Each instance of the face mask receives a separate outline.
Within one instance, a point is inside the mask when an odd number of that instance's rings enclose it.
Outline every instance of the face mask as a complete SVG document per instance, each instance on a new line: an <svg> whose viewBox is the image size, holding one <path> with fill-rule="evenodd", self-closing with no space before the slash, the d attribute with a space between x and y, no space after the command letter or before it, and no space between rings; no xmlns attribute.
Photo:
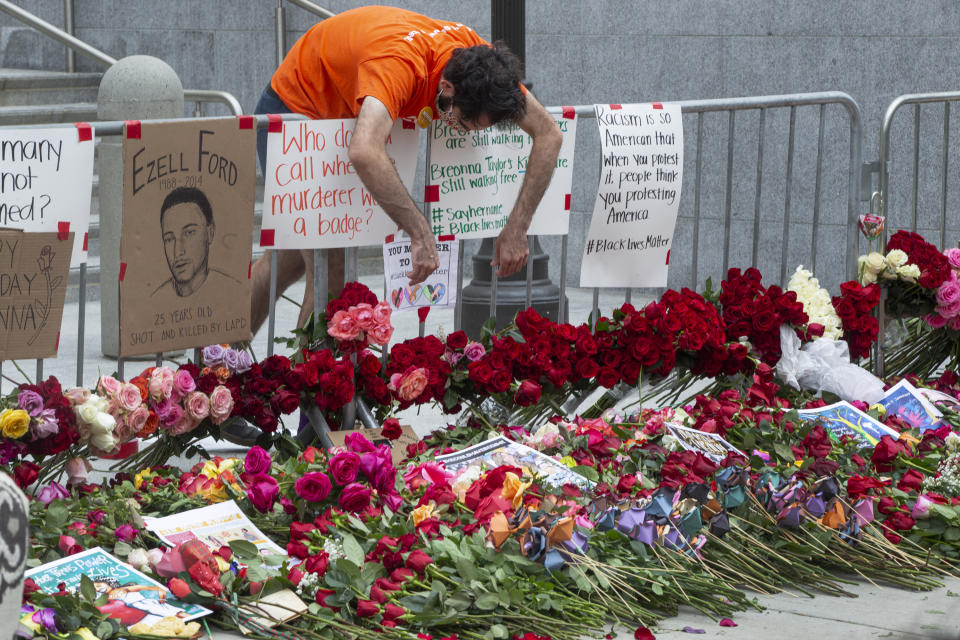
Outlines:
<svg viewBox="0 0 960 640"><path fill-rule="evenodd" d="M438 115L446 126L462 135L466 135L468 131L453 113L452 97L442 95L441 90L438 89L435 105Z"/></svg>

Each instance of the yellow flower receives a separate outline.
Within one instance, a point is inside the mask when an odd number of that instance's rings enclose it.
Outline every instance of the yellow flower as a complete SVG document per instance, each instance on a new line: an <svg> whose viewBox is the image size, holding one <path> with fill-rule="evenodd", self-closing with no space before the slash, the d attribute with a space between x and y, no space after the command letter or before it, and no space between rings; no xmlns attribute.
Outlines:
<svg viewBox="0 0 960 640"><path fill-rule="evenodd" d="M151 469L149 467L137 473L134 478L134 484L136 489L139 490L144 483L150 481L156 474L152 473Z"/></svg>
<svg viewBox="0 0 960 640"><path fill-rule="evenodd" d="M887 408L883 405L878 403L870 406L868 410L876 410L880 418L883 419L887 413Z"/></svg>
<svg viewBox="0 0 960 640"><path fill-rule="evenodd" d="M30 422L30 416L25 410L19 409L6 409L0 413L0 431L2 435L8 438L18 438L24 435L28 430Z"/></svg>
<svg viewBox="0 0 960 640"><path fill-rule="evenodd" d="M577 462L570 456L565 456L560 459L560 463L570 468L577 467Z"/></svg>
<svg viewBox="0 0 960 640"><path fill-rule="evenodd" d="M522 482L520 478L512 472L506 472L501 497L504 499L511 500L514 509L518 508L522 503L523 494L526 489L531 486L532 482Z"/></svg>
<svg viewBox="0 0 960 640"><path fill-rule="evenodd" d="M86 627L82 627L73 632L84 640L100 640L100 638L90 631L90 629Z"/></svg>
<svg viewBox="0 0 960 640"><path fill-rule="evenodd" d="M433 516L435 512L435 504L432 502L423 505L413 510L412 515L415 527L423 521Z"/></svg>

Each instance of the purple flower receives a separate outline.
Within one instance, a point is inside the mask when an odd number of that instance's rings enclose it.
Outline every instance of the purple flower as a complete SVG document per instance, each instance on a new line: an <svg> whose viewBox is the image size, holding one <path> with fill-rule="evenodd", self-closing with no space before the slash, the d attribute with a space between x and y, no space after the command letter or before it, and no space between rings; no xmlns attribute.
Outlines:
<svg viewBox="0 0 960 640"><path fill-rule="evenodd" d="M252 367L253 362L250 354L244 350L240 350L238 353L238 361L235 370L237 374L248 372Z"/></svg>
<svg viewBox="0 0 960 640"><path fill-rule="evenodd" d="M223 361L224 365L230 370L236 372L239 361L239 355L236 350L229 348L224 351Z"/></svg>
<svg viewBox="0 0 960 640"><path fill-rule="evenodd" d="M36 498L48 506L52 501L69 497L69 493L66 488L56 482L52 482L45 486L37 493Z"/></svg>
<svg viewBox="0 0 960 640"><path fill-rule="evenodd" d="M56 412L51 409L43 409L35 418L35 420L31 421L30 430L35 439L42 439L59 433L59 425L56 416Z"/></svg>
<svg viewBox="0 0 960 640"><path fill-rule="evenodd" d="M588 537L583 533L575 530L569 539L561 543L561 546L568 551L572 553L585 554L589 548Z"/></svg>
<svg viewBox="0 0 960 640"><path fill-rule="evenodd" d="M43 399L37 392L26 390L19 393L18 398L18 407L26 411L32 417L36 417L44 409L44 403Z"/></svg>
<svg viewBox="0 0 960 640"><path fill-rule="evenodd" d="M202 352L202 360L205 366L210 367L215 367L223 364L223 359L225 350L220 344L214 344L204 348Z"/></svg>
<svg viewBox="0 0 960 640"><path fill-rule="evenodd" d="M124 524L114 530L115 535L121 540L125 542L129 542L134 539L138 532L139 531L129 524Z"/></svg>
<svg viewBox="0 0 960 640"><path fill-rule="evenodd" d="M26 446L22 443L18 441L3 440L5 441L0 442L0 465L6 465L16 458L23 454L26 450Z"/></svg>
<svg viewBox="0 0 960 640"><path fill-rule="evenodd" d="M41 624L49 633L59 634L55 621L55 611L51 608L44 608L34 612L31 618L34 623Z"/></svg>
<svg viewBox="0 0 960 640"><path fill-rule="evenodd" d="M394 513L398 513L403 504L402 497L395 490L388 493L382 494L381 499L382 503Z"/></svg>

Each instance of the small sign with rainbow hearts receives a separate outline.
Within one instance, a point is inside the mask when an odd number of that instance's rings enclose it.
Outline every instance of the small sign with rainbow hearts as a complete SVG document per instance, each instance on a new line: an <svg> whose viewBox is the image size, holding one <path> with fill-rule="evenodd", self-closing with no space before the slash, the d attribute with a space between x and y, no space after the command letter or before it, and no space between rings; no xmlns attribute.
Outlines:
<svg viewBox="0 0 960 640"><path fill-rule="evenodd" d="M384 270L387 294L387 299L394 311L401 312L423 307L434 308L454 307L457 300L457 277L459 253L459 242L454 236L441 236L435 241L439 259L439 268L422 283L411 285L407 275L411 267L409 237L395 237L388 235L383 245Z"/></svg>

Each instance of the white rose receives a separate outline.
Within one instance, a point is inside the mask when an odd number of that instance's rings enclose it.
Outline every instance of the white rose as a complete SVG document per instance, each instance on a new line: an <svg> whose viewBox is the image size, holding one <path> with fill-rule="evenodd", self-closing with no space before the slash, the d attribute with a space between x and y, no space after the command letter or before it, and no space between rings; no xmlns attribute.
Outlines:
<svg viewBox="0 0 960 640"><path fill-rule="evenodd" d="M114 417L107 413L103 413L99 413L91 424L95 432L98 431L112 434L117 422Z"/></svg>
<svg viewBox="0 0 960 640"><path fill-rule="evenodd" d="M872 252L867 255L864 264L865 269L875 274L876 274L883 270L886 266L886 261L883 255L877 252Z"/></svg>
<svg viewBox="0 0 960 640"><path fill-rule="evenodd" d="M866 270L861 274L860 280L860 284L863 285L873 284L873 283L877 282L877 273Z"/></svg>
<svg viewBox="0 0 960 640"><path fill-rule="evenodd" d="M909 282L914 282L921 276L920 268L914 264L909 265L905 265L897 269L897 273L900 278Z"/></svg>
<svg viewBox="0 0 960 640"><path fill-rule="evenodd" d="M674 436L670 434L665 434L661 439L661 446L662 446L669 451L675 451L679 450L679 443L678 439Z"/></svg>
<svg viewBox="0 0 960 640"><path fill-rule="evenodd" d="M127 557L127 562L139 570L144 570L149 564L149 559L147 551L145 549L135 548L130 551Z"/></svg>
<svg viewBox="0 0 960 640"><path fill-rule="evenodd" d="M96 405L96 403L89 400L76 408L76 412L81 421L88 424L92 423L100 412Z"/></svg>
<svg viewBox="0 0 960 640"><path fill-rule="evenodd" d="M960 435L953 432L949 433L944 440L947 449L951 452L956 452L960 447Z"/></svg>
<svg viewBox="0 0 960 640"><path fill-rule="evenodd" d="M90 444L98 450L106 452L112 451L116 445L116 441L111 432L104 433L94 433L90 440Z"/></svg>
<svg viewBox="0 0 960 640"><path fill-rule="evenodd" d="M893 269L897 269L906 264L908 257L906 253L899 249L894 249L889 252L886 257L887 264Z"/></svg>

